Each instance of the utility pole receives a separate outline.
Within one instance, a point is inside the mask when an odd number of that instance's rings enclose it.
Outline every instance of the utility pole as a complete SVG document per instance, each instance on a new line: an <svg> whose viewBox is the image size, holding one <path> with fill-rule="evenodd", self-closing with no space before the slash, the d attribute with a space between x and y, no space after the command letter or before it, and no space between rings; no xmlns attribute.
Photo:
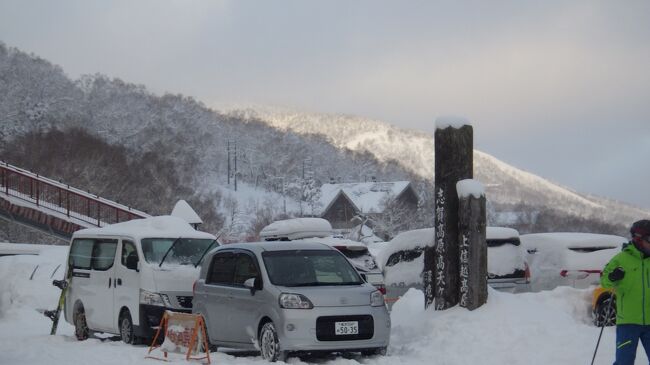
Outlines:
<svg viewBox="0 0 650 365"><path fill-rule="evenodd" d="M237 167L237 145L235 142L234 147L234 190L237 191L237 172L238 174Z"/></svg>
<svg viewBox="0 0 650 365"><path fill-rule="evenodd" d="M230 140L227 140L227 173L228 185L230 185L231 168L230 163L231 160L230 155Z"/></svg>

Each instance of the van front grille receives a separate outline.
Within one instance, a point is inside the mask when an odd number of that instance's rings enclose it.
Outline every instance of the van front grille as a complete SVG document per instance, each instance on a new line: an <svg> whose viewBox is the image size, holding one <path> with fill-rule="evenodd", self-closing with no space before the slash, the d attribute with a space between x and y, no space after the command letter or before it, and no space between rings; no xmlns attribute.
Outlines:
<svg viewBox="0 0 650 365"><path fill-rule="evenodd" d="M191 296L176 296L177 300L180 306L184 308L191 309L192 307L192 303L193 297Z"/></svg>

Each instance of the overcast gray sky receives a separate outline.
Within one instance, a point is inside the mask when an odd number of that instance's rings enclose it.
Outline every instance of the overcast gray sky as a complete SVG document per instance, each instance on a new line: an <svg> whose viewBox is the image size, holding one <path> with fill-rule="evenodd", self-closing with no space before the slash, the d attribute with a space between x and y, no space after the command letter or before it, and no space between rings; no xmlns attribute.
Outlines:
<svg viewBox="0 0 650 365"><path fill-rule="evenodd" d="M142 85L157 93L170 92L191 95L209 105L248 103L292 107L306 111L353 114L377 119L402 127L433 132L437 115L459 115L471 120L475 130L475 147L508 163L584 193L594 193L650 209L650 1L577 1L555 0L533 1L324 1L188 1L56 1L0 0L0 41L50 60L72 77L98 72Z"/></svg>

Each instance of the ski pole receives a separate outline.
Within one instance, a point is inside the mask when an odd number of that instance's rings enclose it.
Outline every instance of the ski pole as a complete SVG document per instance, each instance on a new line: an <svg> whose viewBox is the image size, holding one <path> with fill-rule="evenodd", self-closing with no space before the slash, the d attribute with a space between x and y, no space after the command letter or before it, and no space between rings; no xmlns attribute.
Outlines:
<svg viewBox="0 0 650 365"><path fill-rule="evenodd" d="M606 309L605 313L605 317L602 322L600 333L597 342L596 346L592 359L591 365L595 364L594 363L597 352L599 345L603 332L604 329L607 322L607 318L608 318L611 312L611 310L612 304L614 300L613 295L609 297L609 302Z"/></svg>

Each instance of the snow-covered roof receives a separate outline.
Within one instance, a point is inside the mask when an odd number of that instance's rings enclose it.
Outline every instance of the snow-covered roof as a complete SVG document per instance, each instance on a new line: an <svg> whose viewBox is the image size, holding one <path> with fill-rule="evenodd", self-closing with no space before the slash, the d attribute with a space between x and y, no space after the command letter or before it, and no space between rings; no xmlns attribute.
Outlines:
<svg viewBox="0 0 650 365"><path fill-rule="evenodd" d="M174 237L215 239L215 235L195 230L188 222L181 218L170 216L157 216L143 219L137 219L110 225L100 228L91 228L80 230L74 233L73 237L92 235L97 235L108 236L115 235L128 236L137 239L152 237Z"/></svg>
<svg viewBox="0 0 650 365"><path fill-rule="evenodd" d="M320 206L322 209L321 214L329 209L330 206L341 193L348 197L355 207L362 213L381 213L384 208L382 204L387 197L395 197L402 193L411 183L408 181L398 181L394 182L374 182L354 183L322 184L321 191Z"/></svg>
<svg viewBox="0 0 650 365"><path fill-rule="evenodd" d="M202 224L203 222L196 212L195 212L185 200L179 200L176 204L171 213L171 216L182 218L191 224Z"/></svg>
<svg viewBox="0 0 650 365"><path fill-rule="evenodd" d="M311 237L326 237L332 235L332 226L327 220L320 218L292 218L294 219L281 220L273 222L262 229L260 233L260 238L266 240L287 238L286 239L292 240Z"/></svg>

